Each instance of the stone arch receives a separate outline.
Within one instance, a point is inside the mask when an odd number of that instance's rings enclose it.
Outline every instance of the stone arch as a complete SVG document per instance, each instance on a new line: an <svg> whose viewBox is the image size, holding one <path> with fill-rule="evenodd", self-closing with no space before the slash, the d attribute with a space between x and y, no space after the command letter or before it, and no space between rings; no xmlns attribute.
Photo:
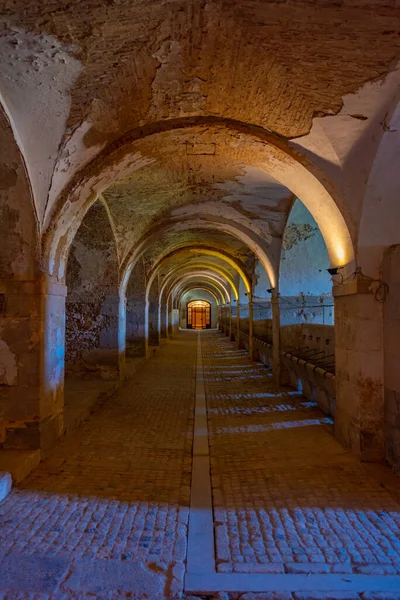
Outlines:
<svg viewBox="0 0 400 600"><path fill-rule="evenodd" d="M63 280L64 274L64 264L68 247L86 211L104 189L114 181L122 178L134 169L139 169L149 161L132 153L134 142L161 132L188 129L202 125L221 127L246 135L264 145L266 165L266 170L279 182L290 190L303 201L317 222L326 242L332 265L351 263L354 258L353 241L355 231L346 207L340 196L326 178L320 168L298 152L286 141L257 126L225 118L196 116L172 119L149 124L131 131L111 144L70 182L59 196L56 202L52 218L48 217L44 248L45 260L51 273Z"/></svg>
<svg viewBox="0 0 400 600"><path fill-rule="evenodd" d="M208 265L194 263L187 267L178 267L171 272L165 279L160 290L160 305L161 305L165 296L169 297L169 292L173 290L174 282L170 281L175 277L179 276L185 272L191 273L200 271L218 275L225 279L225 283L230 286L235 296L237 295L237 289L231 276L221 269L217 267L211 267Z"/></svg>
<svg viewBox="0 0 400 600"><path fill-rule="evenodd" d="M203 290L209 293L215 300L217 306L218 306L220 301L219 301L218 297L215 292L205 286L204 284L200 285L196 285L192 284L180 291L180 296L179 294L178 301L180 302L182 297L187 293L193 290Z"/></svg>
<svg viewBox="0 0 400 600"><path fill-rule="evenodd" d="M193 271L190 267L182 270L172 275L174 279L167 282L166 293L168 297L171 293L175 296L174 290L176 290L176 283L189 278L195 277L207 279L218 284L228 302L229 302L232 296L232 292L230 288L230 284L226 277L210 269L206 269L198 268Z"/></svg>
<svg viewBox="0 0 400 600"><path fill-rule="evenodd" d="M161 257L156 260L148 283L148 290L151 286L153 281L159 271L166 262L172 258L176 257L183 254L188 254L199 253L209 256L218 258L225 262L237 272L242 279L247 290L249 292L252 286L251 281L245 271L245 266L238 260L231 256L227 252L214 249L205 245L192 245L166 252ZM227 272L226 275L237 298L237 292L236 287L230 275ZM220 268L213 266L219 272Z"/></svg>
<svg viewBox="0 0 400 600"><path fill-rule="evenodd" d="M218 230L228 233L242 242L259 258L269 276L271 282L275 282L276 278L274 269L266 251L262 246L262 241L250 231L241 227L234 223L230 222L227 223L220 219L214 221L211 216L199 215L196 219L188 218L184 218L177 222L167 222L151 231L138 243L124 262L121 268L122 275L121 279L123 288L127 285L132 267L137 259L164 233L171 231L184 231L201 228L203 229ZM178 249L190 247L190 244L181 244ZM219 252L227 252L223 249L218 249Z"/></svg>
<svg viewBox="0 0 400 600"><path fill-rule="evenodd" d="M175 301L175 297L174 290L176 291L179 284L194 280L198 282L204 282L216 289L220 295L221 299L224 303L230 303L230 295L228 291L221 281L216 276L209 273L198 273L191 275L181 275L171 287L167 292L167 301L172 297L172 301Z"/></svg>
<svg viewBox="0 0 400 600"><path fill-rule="evenodd" d="M167 326L165 320L166 313L163 309L163 292L167 287L167 299L165 303L167 306L171 295L176 283L170 280L174 278L180 279L184 277L183 273L189 270L189 275L193 276L196 273L195 277L201 276L218 281L220 285L225 291L227 295L226 297L231 298L228 290L233 281L224 272L217 273L213 267L207 267L200 270L190 267L179 267L167 276L166 281L161 284L157 276L157 272L153 273L154 277L150 278L146 288L145 311L145 337L146 343L150 346L157 346L160 342L160 338L166 335ZM226 282L228 289L224 287Z"/></svg>
<svg viewBox="0 0 400 600"><path fill-rule="evenodd" d="M226 287L221 284L219 274L213 275L210 269L203 274L193 273L193 267L190 267L189 279L195 279L195 283L187 283L188 277L182 274L178 269L164 282L160 291L158 310L158 327L161 337L167 336L167 331L171 334L180 321L182 316L179 312L182 294L189 288L200 287L207 290L214 297L217 307L220 303L225 304L230 298L224 295L227 293ZM178 277L178 281L174 281L170 284L171 277ZM224 272L220 276L224 278ZM201 286L198 282L201 281Z"/></svg>

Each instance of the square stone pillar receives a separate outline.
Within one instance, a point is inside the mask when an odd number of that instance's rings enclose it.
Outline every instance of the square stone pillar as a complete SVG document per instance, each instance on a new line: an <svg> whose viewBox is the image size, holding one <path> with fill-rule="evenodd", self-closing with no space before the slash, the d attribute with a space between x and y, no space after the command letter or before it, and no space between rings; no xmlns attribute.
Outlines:
<svg viewBox="0 0 400 600"><path fill-rule="evenodd" d="M281 384L281 353L280 346L281 348L280 339L280 317L279 294L274 290L271 297L272 319L272 333L273 347L272 351L273 355L272 368L275 385L278 392Z"/></svg>
<svg viewBox="0 0 400 600"><path fill-rule="evenodd" d="M146 291L146 274L143 262L139 260L134 267L127 286L126 295L127 300L126 309L126 351L127 355L132 357L145 356L146 352L146 303L145 299Z"/></svg>
<svg viewBox="0 0 400 600"><path fill-rule="evenodd" d="M174 317L172 308L170 308L168 314L168 336L171 337L173 336L173 319Z"/></svg>
<svg viewBox="0 0 400 600"><path fill-rule="evenodd" d="M145 356L145 303L144 299L139 300L128 298L126 309L126 348L127 356Z"/></svg>
<svg viewBox="0 0 400 600"><path fill-rule="evenodd" d="M172 321L173 325L172 324L173 329L173 333L175 333L179 331L179 323L180 321L179 310L178 308L174 308L172 312L173 312L173 317Z"/></svg>
<svg viewBox="0 0 400 600"><path fill-rule="evenodd" d="M159 316L159 303L156 301L149 301L148 306L148 339L147 341L149 346L159 346L160 342Z"/></svg>
<svg viewBox="0 0 400 600"><path fill-rule="evenodd" d="M237 333L236 342L239 349L240 347L240 303L238 299L236 303L237 305L237 312L236 316L237 322L236 320Z"/></svg>
<svg viewBox="0 0 400 600"><path fill-rule="evenodd" d="M160 339L166 339L167 337L167 317L166 306L161 306L161 304L159 309L160 311L159 319L160 323Z"/></svg>
<svg viewBox="0 0 400 600"><path fill-rule="evenodd" d="M254 335L253 331L254 327L253 318L253 302L251 297L249 295L248 300L248 317L249 329L248 333L249 345L248 350L249 356L251 360L254 360Z"/></svg>
<svg viewBox="0 0 400 600"><path fill-rule="evenodd" d="M0 383L0 442L5 449L41 449L44 454L50 449L63 432L65 330L65 305L66 287L42 278L36 281L26 281L0 282Z"/></svg>
<svg viewBox="0 0 400 600"><path fill-rule="evenodd" d="M334 286L333 291L335 302L335 333L336 381L335 437L345 446L349 448L363 460L368 461L381 460L384 455L384 441L383 436L384 408L382 317L382 306L375 298L375 289L369 280L358 277L349 283Z"/></svg>

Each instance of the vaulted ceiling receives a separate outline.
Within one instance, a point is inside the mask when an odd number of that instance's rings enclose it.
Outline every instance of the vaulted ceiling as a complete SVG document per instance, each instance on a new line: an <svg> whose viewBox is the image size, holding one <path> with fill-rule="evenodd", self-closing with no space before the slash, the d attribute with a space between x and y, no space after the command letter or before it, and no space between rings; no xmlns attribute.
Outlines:
<svg viewBox="0 0 400 600"><path fill-rule="evenodd" d="M33 194L40 231L45 234L61 220L59 239L68 238L69 245L90 203L99 198L107 210L116 241L119 264L125 264L139 246L149 270L163 251L185 245L223 247L233 255L254 263L254 252L260 247L276 269L279 262L282 236L294 200L301 190L313 197L314 215L331 223L337 255L343 254L342 214L354 242L362 203L351 186L350 177L361 179L371 163L365 152L378 138L374 128L382 128L380 116L393 97L395 85L388 75L395 73L400 56L400 7L395 0L109 0L50 0L44 3L6 0L0 9L0 97L23 155ZM335 222L318 186L313 190L306 179L290 165L289 154L300 164L308 160L331 196L337 200L339 218ZM355 148L367 166L354 170ZM170 268L186 261L183 256L170 262ZM245 233L239 241L233 226ZM266 153L267 136L274 140ZM246 242L251 232L252 247Z"/></svg>

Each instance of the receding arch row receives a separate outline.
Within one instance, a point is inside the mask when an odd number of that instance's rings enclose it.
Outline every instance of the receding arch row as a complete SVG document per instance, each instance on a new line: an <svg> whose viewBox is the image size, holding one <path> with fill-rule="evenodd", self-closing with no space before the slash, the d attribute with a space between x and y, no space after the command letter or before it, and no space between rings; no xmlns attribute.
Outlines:
<svg viewBox="0 0 400 600"><path fill-rule="evenodd" d="M197 274L191 275L184 275L180 277L168 291L164 293L165 303L175 302L176 298L183 286L188 285L206 285L212 288L219 297L221 305L230 302L230 298L226 289L220 281L216 279L211 275L203 274L204 275Z"/></svg>
<svg viewBox="0 0 400 600"><path fill-rule="evenodd" d="M224 279L226 284L231 286L235 299L238 299L238 290L230 274L215 265L209 265L206 263L191 263L190 265L184 266L180 265L171 270L171 271L165 279L161 287L159 295L160 301L164 291L168 285L172 286L174 285L173 278L187 271L190 273L199 272L208 272L220 275ZM150 283L150 281L146 293L146 298L148 298Z"/></svg>
<svg viewBox="0 0 400 600"><path fill-rule="evenodd" d="M250 278L245 271L245 266L238 260L225 251L220 250L216 250L209 246L200 244L192 244L194 245L178 248L166 253L156 261L149 279L148 288L150 288L156 276L165 263L169 260L183 254L199 254L218 258L227 263L237 272L242 279L248 293L252 288L252 283ZM232 287L235 291L236 297L238 297L238 293L234 284L232 282Z"/></svg>
<svg viewBox="0 0 400 600"><path fill-rule="evenodd" d="M193 290L202 290L208 292L215 300L218 307L220 305L220 301L217 295L212 289L213 288L208 288L204 282L201 285L191 284L190 283L187 287L185 286L180 290L176 298L177 302L180 303L182 299L183 296L187 293Z"/></svg>
<svg viewBox="0 0 400 600"><path fill-rule="evenodd" d="M228 131L239 132L264 144L265 156L264 170L286 187L304 203L315 219L325 240L332 265L350 263L354 258L354 250L350 231L355 239L356 233L351 219L338 192L326 183L326 177L314 163L299 153L286 141L259 127L243 122L222 118L197 116L152 123L132 131L111 144L97 157L78 173L60 194L56 200L52 218L48 215L46 222L46 234L43 239L43 253L46 270L63 281L68 249L85 213L91 205L108 186L148 164L152 161L135 152L134 145L136 141L160 133L179 129L184 130L203 125L222 127ZM271 285L275 284L275 276L270 272ZM269 259L264 265L268 273L268 267Z"/></svg>
<svg viewBox="0 0 400 600"><path fill-rule="evenodd" d="M174 299L177 286L180 282L193 281L193 280L200 281L206 280L219 290L221 297L222 303L230 303L231 299L231 294L226 283L221 276L206 270L199 270L196 272L191 272L178 275L176 279L165 292L165 296L168 302L171 297Z"/></svg>
<svg viewBox="0 0 400 600"><path fill-rule="evenodd" d="M202 214L195 217L186 217L179 220L169 221L152 230L138 242L135 248L127 258L121 268L122 278L122 289L125 289L134 265L138 259L158 241L162 235L171 232L182 232L199 229L206 229L214 231L222 231L231 235L242 242L245 245L255 254L265 269L271 283L276 281L276 273L271 261L267 253L267 244L253 232L242 226L232 222L219 218ZM192 246L192 244L183 244L174 250ZM224 252L229 256L224 249L219 248L217 251ZM162 259L163 255L157 257L156 262ZM246 286L251 283L245 275L247 281ZM239 267L243 270L239 262Z"/></svg>

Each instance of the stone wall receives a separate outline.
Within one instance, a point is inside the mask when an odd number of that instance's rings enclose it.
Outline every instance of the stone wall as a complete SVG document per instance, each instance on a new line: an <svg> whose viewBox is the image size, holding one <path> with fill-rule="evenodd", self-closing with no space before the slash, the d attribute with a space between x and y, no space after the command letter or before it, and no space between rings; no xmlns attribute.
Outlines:
<svg viewBox="0 0 400 600"><path fill-rule="evenodd" d="M399 362L400 332L400 245L396 245L387 250L384 256L382 273L383 279L388 285L388 293L383 309L384 375L384 403L385 425L385 447L386 457L389 462L396 470L400 472L400 366Z"/></svg>
<svg viewBox="0 0 400 600"><path fill-rule="evenodd" d="M292 325L282 326L280 331L281 335L281 345L283 350L292 350L294 351L307 348L307 349L324 352L324 356L334 355L335 345L335 333L334 326L329 325L297 323Z"/></svg>
<svg viewBox="0 0 400 600"><path fill-rule="evenodd" d="M145 326L145 308L146 276L145 265L140 259L135 265L133 269L127 286L126 297L126 348L127 356L144 356L146 351L146 345L145 341L146 337Z"/></svg>
<svg viewBox="0 0 400 600"><path fill-rule="evenodd" d="M334 321L334 304L332 296L328 294L316 296L307 296L300 294L296 296L280 296L279 302L280 308L280 321L282 326L299 323L311 323L333 325Z"/></svg>
<svg viewBox="0 0 400 600"><path fill-rule="evenodd" d="M97 201L87 213L76 235L71 248L67 266L66 335L66 374L84 378L99 377L108 379L118 377L119 352L118 348L119 302L118 265L114 238L106 212L101 203Z"/></svg>

